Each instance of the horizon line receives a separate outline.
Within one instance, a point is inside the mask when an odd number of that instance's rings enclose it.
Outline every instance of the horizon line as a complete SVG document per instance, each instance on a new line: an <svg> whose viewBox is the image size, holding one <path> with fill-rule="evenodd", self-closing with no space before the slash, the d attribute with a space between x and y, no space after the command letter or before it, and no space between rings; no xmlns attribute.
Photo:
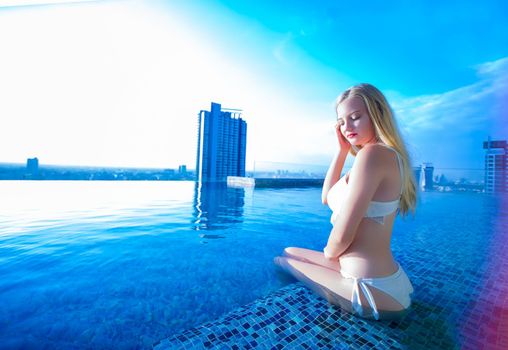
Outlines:
<svg viewBox="0 0 508 350"><path fill-rule="evenodd" d="M39 167L48 166L57 166L78 167L101 168L115 168L138 169L177 169L179 168L161 167L133 166L132 165L126 166L104 165L85 165L63 164L48 164L44 163L39 165ZM269 163L276 164L299 165L315 167L327 167L330 165L323 165L304 163L277 162L273 161L255 161L258 162ZM451 168L443 167L439 167L433 166L434 169L447 170L468 170L472 171L479 170L485 171L485 168L471 168L449 167ZM26 163L20 162L8 162L0 161L0 165L5 164L26 166ZM180 164L186 166L187 171L194 170L195 172L195 168L190 168L185 164ZM283 169L276 169L279 170L285 170ZM265 171L264 169L259 171ZM347 168L352 168L350 167L344 167ZM426 162L422 162L422 164Z"/></svg>

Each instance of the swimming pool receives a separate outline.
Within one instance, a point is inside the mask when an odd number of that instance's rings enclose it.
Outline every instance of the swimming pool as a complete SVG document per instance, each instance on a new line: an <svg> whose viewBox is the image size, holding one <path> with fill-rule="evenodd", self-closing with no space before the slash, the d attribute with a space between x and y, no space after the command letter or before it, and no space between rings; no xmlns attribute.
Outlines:
<svg viewBox="0 0 508 350"><path fill-rule="evenodd" d="M0 187L0 343L7 348L150 348L161 340L202 324L288 286L289 281L280 278L273 267L272 258L288 245L322 249L330 229L328 209L320 203L320 189L233 189L218 185L197 186L192 182L61 182L2 181ZM415 287L415 317L424 317L428 328L437 321L451 348L472 344L504 344L506 337L499 334L506 329L508 280L506 250L507 246L506 207L498 197L472 193L422 193L417 217L396 221L393 245L395 257L404 266ZM414 333L421 337L430 336L420 324Z"/></svg>

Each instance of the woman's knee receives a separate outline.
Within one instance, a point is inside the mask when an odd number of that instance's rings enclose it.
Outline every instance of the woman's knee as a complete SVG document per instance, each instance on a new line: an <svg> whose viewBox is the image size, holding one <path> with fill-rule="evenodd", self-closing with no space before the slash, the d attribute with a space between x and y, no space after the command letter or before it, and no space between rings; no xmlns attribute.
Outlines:
<svg viewBox="0 0 508 350"><path fill-rule="evenodd" d="M296 256L298 253L299 248L293 247L288 247L284 249L283 254L286 256Z"/></svg>
<svg viewBox="0 0 508 350"><path fill-rule="evenodd" d="M310 249L297 247L288 247L284 249L284 255L292 257L309 257L319 252Z"/></svg>

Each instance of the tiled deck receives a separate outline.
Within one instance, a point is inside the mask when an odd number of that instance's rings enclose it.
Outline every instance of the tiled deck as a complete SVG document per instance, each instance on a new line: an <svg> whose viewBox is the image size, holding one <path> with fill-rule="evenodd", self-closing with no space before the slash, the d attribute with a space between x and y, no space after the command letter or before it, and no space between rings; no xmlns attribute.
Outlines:
<svg viewBox="0 0 508 350"><path fill-rule="evenodd" d="M163 340L154 345L155 350L178 349L377 349L461 349L481 350L508 349L508 276L507 259L496 259L504 250L490 251L498 264L488 265L487 272L451 265L447 266L437 259L422 264L414 262L402 264L414 273L410 277L415 288L411 310L398 322L366 320L345 312L315 294L299 282L291 284L249 304L235 310L216 320Z"/></svg>
<svg viewBox="0 0 508 350"><path fill-rule="evenodd" d="M434 349L458 349L459 347L451 337L439 316L425 305L417 302L413 304L413 309L400 322L380 322L367 320L350 315L331 305L325 300L317 296L300 283L294 283L283 288L266 297L231 312L223 317L164 340L154 346L155 350L172 349L244 349L248 348L265 349L401 349L409 348Z"/></svg>

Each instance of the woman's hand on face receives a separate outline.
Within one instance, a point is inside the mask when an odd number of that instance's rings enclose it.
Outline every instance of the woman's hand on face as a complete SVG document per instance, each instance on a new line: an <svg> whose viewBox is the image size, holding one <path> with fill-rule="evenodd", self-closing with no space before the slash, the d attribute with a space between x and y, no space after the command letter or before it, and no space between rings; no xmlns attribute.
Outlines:
<svg viewBox="0 0 508 350"><path fill-rule="evenodd" d="M335 126L336 135L338 140L339 146L339 150L342 152L347 152L350 150L351 146L351 144L347 140L342 133L340 129L340 125L337 121L337 123Z"/></svg>

